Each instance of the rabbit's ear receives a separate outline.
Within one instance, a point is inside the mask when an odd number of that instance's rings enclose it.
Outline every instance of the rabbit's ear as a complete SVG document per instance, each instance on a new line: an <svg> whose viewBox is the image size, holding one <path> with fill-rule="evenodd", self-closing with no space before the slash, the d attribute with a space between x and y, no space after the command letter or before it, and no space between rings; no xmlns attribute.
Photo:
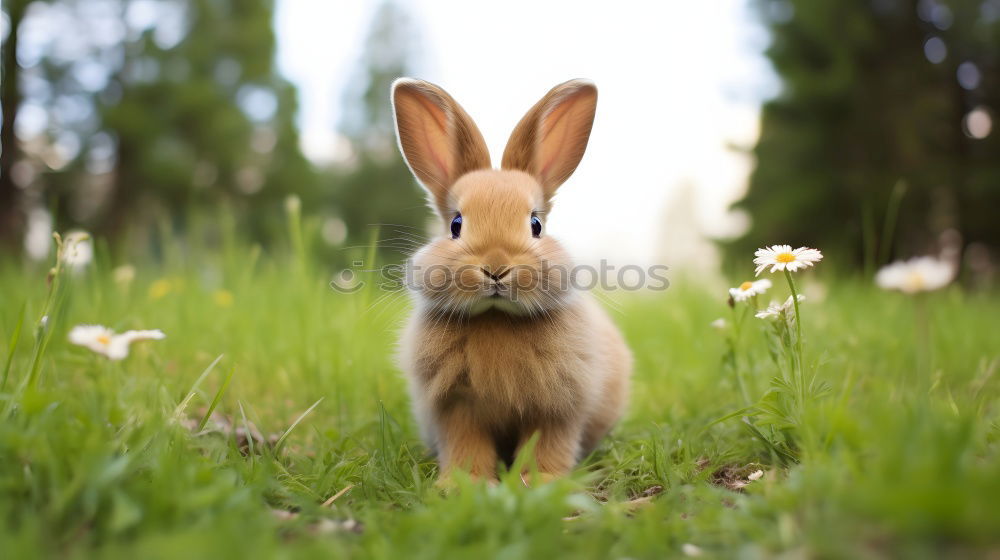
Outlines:
<svg viewBox="0 0 1000 560"><path fill-rule="evenodd" d="M396 128L400 148L412 172L430 194L437 209L443 216L448 210L447 191L457 179L467 172L491 167L488 151L482 135L470 117L454 99L442 89L428 82L401 77L392 84L392 98Z"/></svg>
<svg viewBox="0 0 1000 560"><path fill-rule="evenodd" d="M590 81L577 79L556 86L531 108L514 129L503 154L502 168L521 170L533 175L541 183L547 198L551 198L559 185L568 179L577 167L586 149L595 116L597 97L597 89Z"/></svg>

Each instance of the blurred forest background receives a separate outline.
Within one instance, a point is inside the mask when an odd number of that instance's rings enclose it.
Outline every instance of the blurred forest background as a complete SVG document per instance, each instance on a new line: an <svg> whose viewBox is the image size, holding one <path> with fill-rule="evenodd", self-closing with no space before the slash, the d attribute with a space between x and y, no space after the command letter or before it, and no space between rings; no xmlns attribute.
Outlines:
<svg viewBox="0 0 1000 560"><path fill-rule="evenodd" d="M396 151L387 91L394 78L408 74L406 15L395 4L386 3L376 12L357 71L357 89L347 93L341 133L351 140L353 159L338 166L318 167L303 156L295 123L296 91L276 70L272 0L13 0L4 2L2 175L0 179L1 239L7 251L23 250L36 257L47 254L53 222L61 230L78 227L110 240L113 251L130 253L154 250L164 235L208 236L190 242L211 243L220 217L263 245L285 235L284 200L294 194L312 217L333 259L341 246L369 242L373 224L382 222L423 228L427 214L417 188L370 189L370 185L410 185L413 179Z"/></svg>
<svg viewBox="0 0 1000 560"><path fill-rule="evenodd" d="M807 240L839 259L871 267L892 257L903 257L965 245L967 264L988 277L1000 239L1000 136L994 125L1000 103L1000 0L797 0L761 0L758 6L772 37L766 54L781 80L781 94L763 105L760 137L753 151L756 163L745 198L737 204L753 217L749 232L728 246L744 255L765 240Z"/></svg>
<svg viewBox="0 0 1000 560"><path fill-rule="evenodd" d="M276 70L272 0L7 0L3 1L2 124L0 167L0 243L5 254L48 255L50 230L79 227L106 238L115 254L155 253L165 234L208 244L218 224L226 222L265 247L284 232L284 200L298 195L320 243L314 247L332 262L347 260L343 247L368 244L375 223L422 228L429 216L418 189L376 187L413 183L396 151L387 92L393 78L411 73L410 43L418 33L402 8L388 1L375 12L345 105L340 133L351 141L351 159L321 166L303 157L296 125L296 90ZM753 151L756 162L745 198L735 203L752 217L751 227L741 238L722 241L726 250L741 257L766 242L810 243L846 262L870 268L888 258L940 250L943 238L964 248L965 264L988 275L1000 244L1000 136L994 126L1000 104L1000 0L756 0L756 11L772 36L766 54L780 80L779 94L762 106L760 138Z"/></svg>

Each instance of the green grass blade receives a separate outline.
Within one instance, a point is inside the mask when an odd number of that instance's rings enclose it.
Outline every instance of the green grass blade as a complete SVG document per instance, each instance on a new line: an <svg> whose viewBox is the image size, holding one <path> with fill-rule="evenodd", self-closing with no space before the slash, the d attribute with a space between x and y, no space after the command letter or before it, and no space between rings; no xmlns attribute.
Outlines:
<svg viewBox="0 0 1000 560"><path fill-rule="evenodd" d="M364 274L363 270L376 270L377 266L376 262L378 256L377 249L380 232L380 228L374 227L370 235L368 249L364 257L362 271L358 271ZM373 275L369 278L362 278L366 283L361 295L360 304L360 309L367 309L371 302L375 294L377 279L377 275Z"/></svg>
<svg viewBox="0 0 1000 560"><path fill-rule="evenodd" d="M26 307L26 301L21 307L17 324L11 338L8 348L8 354L2 378L0 382L0 390L3 390L6 386L14 355L20 336L23 324L24 314Z"/></svg>
<svg viewBox="0 0 1000 560"><path fill-rule="evenodd" d="M752 405L737 410L714 420L705 425L701 432L704 432L713 426L731 419L750 414L756 409L756 405Z"/></svg>
<svg viewBox="0 0 1000 560"><path fill-rule="evenodd" d="M23 386L32 388L36 386L41 369L41 365L49 343L55 330L54 326L60 316L66 300L68 290L57 274L52 281L53 285L45 307L45 311L39 321L37 331L37 338L34 349L31 365L29 369L29 374ZM43 325L42 320L48 321Z"/></svg>
<svg viewBox="0 0 1000 560"><path fill-rule="evenodd" d="M248 454L250 458L254 457L254 445L255 447L253 432L251 431L249 422L246 415L242 402L238 400L237 402L246 434L248 445Z"/></svg>
<svg viewBox="0 0 1000 560"><path fill-rule="evenodd" d="M199 424L197 431L199 432L204 429L204 428L228 387L235 373L235 366L230 368L230 369L220 388L215 395L205 414Z"/></svg>
<svg viewBox="0 0 1000 560"><path fill-rule="evenodd" d="M278 439L274 447L275 453L277 453L280 449L287 437L305 417L309 414L323 401L325 397L322 397L318 400L298 417L284 433Z"/></svg>
<svg viewBox="0 0 1000 560"><path fill-rule="evenodd" d="M889 260L891 251L894 244L895 230L899 209L907 190L907 184L902 180L897 182L892 191L888 202L879 251L879 266L887 264Z"/></svg>
<svg viewBox="0 0 1000 560"><path fill-rule="evenodd" d="M759 440L786 465L793 465L799 462L797 457L782 449L774 443L755 426L748 422L743 422L742 425L751 435Z"/></svg>
<svg viewBox="0 0 1000 560"><path fill-rule="evenodd" d="M202 373L193 384L187 395L177 406L174 411L175 416L180 415L185 409L190 401L195 395L200 384L214 368L223 357L225 354L220 354Z"/></svg>
<svg viewBox="0 0 1000 560"><path fill-rule="evenodd" d="M870 277L874 272L875 265L877 260L877 242L875 234L875 220L873 212L873 205L870 199L865 199L862 204L862 236L863 258L863 269L865 277Z"/></svg>

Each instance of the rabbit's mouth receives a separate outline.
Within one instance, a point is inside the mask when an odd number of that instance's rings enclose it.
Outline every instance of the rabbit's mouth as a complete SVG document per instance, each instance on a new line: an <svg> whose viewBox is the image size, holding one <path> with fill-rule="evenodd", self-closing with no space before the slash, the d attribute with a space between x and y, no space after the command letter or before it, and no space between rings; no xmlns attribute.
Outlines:
<svg viewBox="0 0 1000 560"><path fill-rule="evenodd" d="M482 300L490 304L494 305L500 303L510 302L513 303L510 297L499 291L494 291L494 292L482 298Z"/></svg>
<svg viewBox="0 0 1000 560"><path fill-rule="evenodd" d="M510 293L511 291L509 286L500 282L494 281L486 286L487 294L485 299L510 299Z"/></svg>
<svg viewBox="0 0 1000 560"><path fill-rule="evenodd" d="M511 291L508 287L498 283L490 286L486 292L479 296L475 302L471 304L468 310L470 315L477 315L489 311L496 311L511 315L525 315L528 311L512 297Z"/></svg>

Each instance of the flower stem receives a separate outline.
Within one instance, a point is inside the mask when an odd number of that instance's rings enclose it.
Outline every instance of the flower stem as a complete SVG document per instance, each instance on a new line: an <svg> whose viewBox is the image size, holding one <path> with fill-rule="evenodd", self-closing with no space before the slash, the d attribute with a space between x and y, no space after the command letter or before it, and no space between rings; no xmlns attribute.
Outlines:
<svg viewBox="0 0 1000 560"><path fill-rule="evenodd" d="M790 272L786 269L784 272L789 286L794 306L796 323L796 349L801 363L802 353L802 340L801 321L798 296L794 282Z"/></svg>
<svg viewBox="0 0 1000 560"><path fill-rule="evenodd" d="M932 385L931 337L930 324L928 317L925 296L919 293L914 296L914 312L917 349L916 353L917 363L917 374L921 377L917 382L928 388Z"/></svg>
<svg viewBox="0 0 1000 560"><path fill-rule="evenodd" d="M800 412L805 400L805 387L803 371L804 367L802 344L802 330L798 296L794 281L790 271L786 269L784 273L789 286L793 303L795 315L796 333L795 348L798 368L795 373L799 392L800 403Z"/></svg>
<svg viewBox="0 0 1000 560"><path fill-rule="evenodd" d="M738 350L741 338L741 329L745 312L739 314L733 307L732 310L733 329L729 336L729 349L732 359L731 365L746 406L750 406L753 402L750 397L739 361Z"/></svg>
<svg viewBox="0 0 1000 560"><path fill-rule="evenodd" d="M41 316L36 327L36 338L28 376L24 385L34 390L38 382L43 357L53 331L53 323L56 314L54 309L62 303L63 289L62 280L66 253L87 238L81 238L73 240L63 238L57 233L52 234L57 244L56 261L47 278L48 284L48 291Z"/></svg>

